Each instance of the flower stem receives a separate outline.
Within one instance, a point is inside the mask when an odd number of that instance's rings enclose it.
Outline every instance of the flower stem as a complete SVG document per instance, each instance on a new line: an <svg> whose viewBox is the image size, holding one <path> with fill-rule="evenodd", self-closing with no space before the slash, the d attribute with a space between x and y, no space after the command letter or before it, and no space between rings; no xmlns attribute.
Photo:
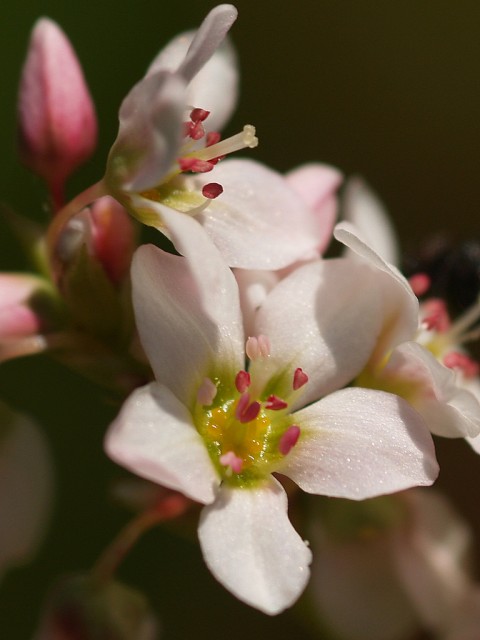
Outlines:
<svg viewBox="0 0 480 640"><path fill-rule="evenodd" d="M56 214L49 226L46 237L47 251L50 258L51 269L54 279L58 270L58 260L56 250L60 235L69 220L85 207L90 204L95 200L105 195L108 193L103 179L102 179L79 194L62 208Z"/></svg>
<svg viewBox="0 0 480 640"><path fill-rule="evenodd" d="M124 527L117 536L101 555L91 570L91 577L98 582L106 582L112 578L116 570L141 535L157 524L173 519L183 514L193 503L181 494L172 493L153 507L139 514Z"/></svg>

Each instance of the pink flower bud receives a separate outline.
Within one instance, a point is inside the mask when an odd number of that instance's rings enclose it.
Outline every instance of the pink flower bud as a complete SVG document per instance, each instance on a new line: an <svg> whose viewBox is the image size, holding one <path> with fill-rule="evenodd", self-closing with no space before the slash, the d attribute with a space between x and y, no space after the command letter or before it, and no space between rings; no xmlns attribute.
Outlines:
<svg viewBox="0 0 480 640"><path fill-rule="evenodd" d="M108 195L95 201L90 210L92 224L91 231L91 249L93 254L98 260L113 283L118 284L123 280L129 271L132 257L135 246L134 229L132 220L125 209L115 200Z"/></svg>
<svg viewBox="0 0 480 640"><path fill-rule="evenodd" d="M68 39L55 22L42 17L34 26L20 82L18 106L19 153L24 164L47 181L56 206L60 206L63 200L62 193L65 181L75 168L86 160L93 153L97 138L97 127L95 111L78 59Z"/></svg>
<svg viewBox="0 0 480 640"><path fill-rule="evenodd" d="M48 308L52 303L51 295L48 284L40 278L32 275L18 274L8 274L2 273L0 277L0 339L20 338L41 332L47 324Z"/></svg>

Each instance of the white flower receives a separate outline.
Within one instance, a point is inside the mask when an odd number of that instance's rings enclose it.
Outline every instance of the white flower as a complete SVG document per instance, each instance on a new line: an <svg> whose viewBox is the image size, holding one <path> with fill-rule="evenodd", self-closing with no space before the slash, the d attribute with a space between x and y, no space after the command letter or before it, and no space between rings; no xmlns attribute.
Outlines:
<svg viewBox="0 0 480 640"><path fill-rule="evenodd" d="M205 505L199 525L200 542L207 565L218 579L240 599L272 615L291 605L302 591L309 577L310 551L288 521L286 495L280 483L271 474L276 471L289 477L307 492L360 499L420 484L430 484L438 472L431 439L420 416L398 397L383 392L361 389L340 389L362 369L378 335L379 317L374 271L345 259L314 262L297 270L273 289L256 315L255 333L245 343L236 280L201 228L190 217L165 214L178 249L184 257L167 254L151 246L140 247L134 259L132 273L134 306L140 336L157 381L131 395L106 436L106 450L113 459L143 477L181 492Z"/></svg>
<svg viewBox="0 0 480 640"><path fill-rule="evenodd" d="M231 46L223 40L238 14L234 6L225 4L216 7L208 14L198 31L179 36L158 55L145 76L128 94L121 105L119 134L110 152L104 180L107 190L143 223L156 227L169 237L169 230L164 213L166 207L195 218L203 226L230 266L259 269L283 268L316 248L315 223L303 201L281 175L252 160L221 160L226 155L242 149L255 147L258 143L253 125L246 125L241 133L222 141L218 129L230 115L235 103L237 80L236 61Z"/></svg>
<svg viewBox="0 0 480 640"><path fill-rule="evenodd" d="M463 382L463 378L452 369L443 365L442 356L445 352L439 346L448 342L446 333L438 337L438 345L431 335L427 340L419 312L418 301L409 284L394 266L388 264L358 237L356 229L348 223L342 223L335 228L334 236L356 253L360 264L367 264L384 277L379 277L379 285L383 302L381 329L377 343L364 370L355 382L360 386L366 386L396 393L407 400L425 419L432 433L447 437L476 437L480 431L480 402ZM469 320L463 319L450 336L456 336Z"/></svg>

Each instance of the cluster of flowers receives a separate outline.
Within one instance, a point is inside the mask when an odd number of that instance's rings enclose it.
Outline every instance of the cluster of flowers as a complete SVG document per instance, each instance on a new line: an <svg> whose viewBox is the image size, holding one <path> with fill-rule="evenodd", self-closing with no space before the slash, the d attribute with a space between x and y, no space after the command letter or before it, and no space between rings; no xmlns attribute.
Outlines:
<svg viewBox="0 0 480 640"><path fill-rule="evenodd" d="M254 127L247 124L241 133L223 140L219 132L235 105L237 89L235 54L226 36L238 13L230 4L212 9L197 32L182 34L164 48L121 104L119 133L109 153L104 178L65 204L65 181L92 153L96 144L96 116L78 61L65 35L47 18L36 24L22 75L19 98L19 145L22 161L48 184L53 216L46 232L10 213L12 227L21 229L36 266L35 274L0 274L0 361L44 351L127 398L105 437L106 454L130 471L203 506L197 533L205 561L214 576L239 599L272 616L295 603L309 581L312 551L289 521L285 477L309 494L345 499L312 503L309 534L315 554L312 590L329 624L345 638L403 638L422 625L447 640L474 639L479 628L480 590L462 562L471 542L466 529L438 495L412 487L431 485L439 472L431 434L464 438L480 453L480 389L477 363L464 351L463 343L474 336L480 309L478 304L452 323L444 301L428 297L429 277L421 272L407 281L396 267L395 244L378 202L361 182L349 181L342 195L343 222L335 225L341 173L328 166L310 163L283 176L251 159L225 158L233 152L258 145ZM137 247L135 220L157 229L173 243L175 254L149 244ZM16 535L0 529L4 565L17 560ZM334 237L343 246L341 258L322 257ZM22 463L15 459L10 477L13 488ZM12 417L4 425L18 424L20 439L26 422ZM39 527L34 516L28 532Z"/></svg>

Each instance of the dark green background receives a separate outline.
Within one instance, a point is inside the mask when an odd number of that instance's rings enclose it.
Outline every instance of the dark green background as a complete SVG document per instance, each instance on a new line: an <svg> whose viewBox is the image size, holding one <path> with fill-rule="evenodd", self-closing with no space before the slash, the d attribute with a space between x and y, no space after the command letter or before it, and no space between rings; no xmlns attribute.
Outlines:
<svg viewBox="0 0 480 640"><path fill-rule="evenodd" d="M240 17L232 33L241 61L242 89L239 106L229 130L233 133L245 123L256 124L261 143L254 157L282 171L308 161L324 161L341 168L346 174L361 173L386 201L405 247L442 228L462 237L478 236L478 205L480 153L480 4L475 0L390 0L386 2L367 0L239 0ZM8 363L0 369L0 395L13 404L39 417L52 443L57 465L57 504L53 528L34 566L9 573L0 589L0 635L11 640L30 638L45 589L57 574L89 567L127 516L121 509L110 506L104 494L115 468L104 460L101 445L104 429L117 410L99 390L44 358ZM108 147L116 133L118 104L161 46L178 31L196 26L213 3L193 0L175 4L144 0L112 2L103 0L65 1L2 0L0 27L1 124L0 128L1 200L34 217L41 217L45 195L41 184L17 164L14 151L15 102L18 79L31 26L37 17L45 14L59 22L70 37L81 60L97 106L101 137L95 158L72 180L72 195L101 176ZM147 535L122 569L122 576L134 585L146 586L164 621L165 639L270 637L280 640L302 636L290 614L272 620L239 604L213 582L195 546L161 530ZM441 482L467 517L477 519L480 461L463 443L443 442L438 449L442 464ZM2 269L22 266L5 226L0 225Z"/></svg>

